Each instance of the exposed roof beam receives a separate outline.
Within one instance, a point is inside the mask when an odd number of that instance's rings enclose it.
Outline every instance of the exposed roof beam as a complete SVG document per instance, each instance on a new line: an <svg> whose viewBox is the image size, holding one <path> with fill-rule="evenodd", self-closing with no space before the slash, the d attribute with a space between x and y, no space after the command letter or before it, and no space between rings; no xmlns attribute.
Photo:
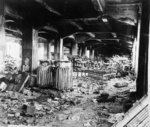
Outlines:
<svg viewBox="0 0 150 127"><path fill-rule="evenodd" d="M9 31L20 34L21 36L22 34L22 32L18 30L14 30L9 28L5 28L5 30Z"/></svg>
<svg viewBox="0 0 150 127"><path fill-rule="evenodd" d="M43 28L46 30L51 31L57 33L59 33L57 29L51 26L44 26Z"/></svg>
<svg viewBox="0 0 150 127"><path fill-rule="evenodd" d="M5 20L5 23L15 23L15 21L13 20Z"/></svg>
<svg viewBox="0 0 150 127"><path fill-rule="evenodd" d="M96 18L85 18L71 19L66 19L56 20L58 21L54 20L50 20L50 21L46 23L42 26L37 27L37 29L43 28L44 27L52 23L57 24L66 23L70 24L75 27L79 29L79 30L83 30L82 26L80 25L78 25L80 24L76 22L85 21L83 22L90 21L97 21L102 17L98 17ZM103 25L103 23L99 24L102 25Z"/></svg>
<svg viewBox="0 0 150 127"><path fill-rule="evenodd" d="M102 39L98 38L100 39L91 38L85 41L101 41L99 42L104 41L116 41L114 40L118 41L121 39L115 38L110 38Z"/></svg>
<svg viewBox="0 0 150 127"><path fill-rule="evenodd" d="M11 34L6 33L6 38L7 42L9 38L10 41L16 40L21 41L22 39L22 38L14 36Z"/></svg>
<svg viewBox="0 0 150 127"><path fill-rule="evenodd" d="M75 22L70 20L69 22L68 20L68 23L74 26L80 30L84 29L83 28Z"/></svg>
<svg viewBox="0 0 150 127"><path fill-rule="evenodd" d="M105 39L99 39L102 40L110 41L113 40L121 40L117 38L107 38Z"/></svg>
<svg viewBox="0 0 150 127"><path fill-rule="evenodd" d="M99 0L91 0L96 10L100 11L98 12L103 12L103 8Z"/></svg>
<svg viewBox="0 0 150 127"><path fill-rule="evenodd" d="M85 40L87 41L96 41L101 42L101 39L95 39L97 38L90 39L92 38Z"/></svg>
<svg viewBox="0 0 150 127"><path fill-rule="evenodd" d="M132 34L131 36L129 35L118 33L115 34L123 36L125 37L134 39L134 36Z"/></svg>
<svg viewBox="0 0 150 127"><path fill-rule="evenodd" d="M107 6L130 6L141 5L141 3L139 2L137 3L121 3L117 4L119 3L107 4Z"/></svg>
<svg viewBox="0 0 150 127"><path fill-rule="evenodd" d="M39 36L38 35L38 39L40 39L46 41L47 41L47 39L43 37Z"/></svg>
<svg viewBox="0 0 150 127"><path fill-rule="evenodd" d="M116 32L112 32L114 31L110 32L91 32L94 34L108 34L117 33L115 34L119 35L129 38L134 39L134 36L132 35L128 35ZM82 33L80 34L85 33L90 33L88 31L86 32L77 32L74 34L79 34ZM115 37L115 39L116 39L116 38Z"/></svg>
<svg viewBox="0 0 150 127"><path fill-rule="evenodd" d="M42 0L34 0L39 3L40 3L40 5L44 7L49 11L59 16L63 15L48 5Z"/></svg>
<svg viewBox="0 0 150 127"><path fill-rule="evenodd" d="M95 34L91 32L89 32L85 33L92 37L95 37Z"/></svg>
<svg viewBox="0 0 150 127"><path fill-rule="evenodd" d="M6 15L12 17L12 18L21 20L24 19L20 16L9 12L6 12Z"/></svg>
<svg viewBox="0 0 150 127"><path fill-rule="evenodd" d="M80 18L74 19L70 19L60 20L63 21L81 21L79 20L88 21L92 21L93 20L94 21L102 19L101 18L101 16L99 16L95 18Z"/></svg>
<svg viewBox="0 0 150 127"><path fill-rule="evenodd" d="M107 3L112 4L117 3L115 4L126 3L132 3L130 4L134 3L138 3L142 1L143 0L106 0Z"/></svg>
<svg viewBox="0 0 150 127"><path fill-rule="evenodd" d="M9 6L8 8L7 4L5 7L5 15L8 16L12 17L12 18L20 20L23 20L23 17L20 15L16 13L15 12L12 8L12 11Z"/></svg>
<svg viewBox="0 0 150 127"><path fill-rule="evenodd" d="M47 34L47 32L45 31L38 31L38 34Z"/></svg>

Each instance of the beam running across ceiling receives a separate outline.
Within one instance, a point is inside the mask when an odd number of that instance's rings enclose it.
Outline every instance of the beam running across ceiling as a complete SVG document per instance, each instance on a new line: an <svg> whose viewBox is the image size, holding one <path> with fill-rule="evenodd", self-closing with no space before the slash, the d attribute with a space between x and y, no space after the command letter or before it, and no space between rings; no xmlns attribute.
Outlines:
<svg viewBox="0 0 150 127"><path fill-rule="evenodd" d="M57 29L51 26L44 26L43 29L47 30L52 32L59 33Z"/></svg>
<svg viewBox="0 0 150 127"><path fill-rule="evenodd" d="M69 20L71 21L69 21L68 19L68 23L76 27L77 29L82 30L84 29L79 25L79 24L74 21Z"/></svg>
<svg viewBox="0 0 150 127"><path fill-rule="evenodd" d="M52 13L53 13L59 16L62 16L62 14L48 5L47 4L47 3L42 0L34 0L39 3L40 3L41 7L42 6Z"/></svg>
<svg viewBox="0 0 150 127"><path fill-rule="evenodd" d="M104 11L103 7L100 1L101 0L91 0L94 6L97 11L102 12ZM104 2L104 1L103 0L103 2Z"/></svg>

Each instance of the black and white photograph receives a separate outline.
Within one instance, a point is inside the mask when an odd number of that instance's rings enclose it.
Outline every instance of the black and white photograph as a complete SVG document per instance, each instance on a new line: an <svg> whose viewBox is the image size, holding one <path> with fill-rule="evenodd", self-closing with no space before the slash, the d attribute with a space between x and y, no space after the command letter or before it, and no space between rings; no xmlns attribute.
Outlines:
<svg viewBox="0 0 150 127"><path fill-rule="evenodd" d="M150 0L0 0L0 127L150 127L149 105L150 101L149 95L150 91L150 36Z"/></svg>

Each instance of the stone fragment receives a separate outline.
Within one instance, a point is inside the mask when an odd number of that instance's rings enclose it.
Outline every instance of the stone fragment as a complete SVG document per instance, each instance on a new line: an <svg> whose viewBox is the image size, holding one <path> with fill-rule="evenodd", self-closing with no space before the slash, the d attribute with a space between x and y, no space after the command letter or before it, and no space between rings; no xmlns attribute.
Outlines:
<svg viewBox="0 0 150 127"><path fill-rule="evenodd" d="M3 106L1 104L0 107L0 118L2 118L6 117L6 112Z"/></svg>
<svg viewBox="0 0 150 127"><path fill-rule="evenodd" d="M17 111L15 114L15 117L19 117L20 115L19 111L18 113Z"/></svg>
<svg viewBox="0 0 150 127"><path fill-rule="evenodd" d="M80 120L80 116L76 115L72 116L71 120L75 121L79 121Z"/></svg>
<svg viewBox="0 0 150 127"><path fill-rule="evenodd" d="M31 117L33 118L29 118L25 121L29 124L32 124L35 120L35 118Z"/></svg>
<svg viewBox="0 0 150 127"><path fill-rule="evenodd" d="M82 125L85 127L91 127L91 126L90 122L87 122Z"/></svg>
<svg viewBox="0 0 150 127"><path fill-rule="evenodd" d="M62 114L58 114L58 116L57 117L59 121L63 121L63 120L67 119L67 115Z"/></svg>
<svg viewBox="0 0 150 127"><path fill-rule="evenodd" d="M35 107L33 106L27 106L27 110L26 114L29 115L33 116L35 113Z"/></svg>

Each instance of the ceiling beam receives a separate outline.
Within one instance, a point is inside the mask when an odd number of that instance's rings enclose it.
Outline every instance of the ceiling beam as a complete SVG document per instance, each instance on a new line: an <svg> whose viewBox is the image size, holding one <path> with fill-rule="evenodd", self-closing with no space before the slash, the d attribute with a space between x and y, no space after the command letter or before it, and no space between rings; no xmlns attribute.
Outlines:
<svg viewBox="0 0 150 127"><path fill-rule="evenodd" d="M5 4L5 15L15 19L18 20L23 20L23 16L22 16L19 14L18 13L15 8L14 9L11 5Z"/></svg>
<svg viewBox="0 0 150 127"><path fill-rule="evenodd" d="M127 24L129 24L135 26L137 22L137 17L138 17L137 13L140 7L140 4L132 4L134 5L130 4L107 4L107 6L105 10L106 15L109 15L110 17L115 19L121 22L123 22Z"/></svg>
<svg viewBox="0 0 150 127"><path fill-rule="evenodd" d="M46 4L47 3L42 0L34 0L39 3L40 3L41 7L42 6L52 13L53 13L59 16L63 16L62 15L61 13L57 11L53 8Z"/></svg>
<svg viewBox="0 0 150 127"><path fill-rule="evenodd" d="M120 33L113 31L115 32L112 31L110 32L94 32L92 33L99 34L106 34L117 33L115 34L119 35L130 38L134 39L134 36L133 35L129 35Z"/></svg>
<svg viewBox="0 0 150 127"><path fill-rule="evenodd" d="M77 29L82 30L83 29L79 24L74 21L68 20L67 22L72 25L76 27Z"/></svg>
<svg viewBox="0 0 150 127"><path fill-rule="evenodd" d="M51 26L44 26L43 29L47 30L52 32L59 33L57 29Z"/></svg>
<svg viewBox="0 0 150 127"><path fill-rule="evenodd" d="M15 19L23 20L24 19L20 16L9 12L4 13L7 15L5 16L9 16Z"/></svg>
<svg viewBox="0 0 150 127"><path fill-rule="evenodd" d="M58 21L54 20L51 19L50 22L69 22L74 21L72 22L81 21L85 21L83 22L90 21L97 21L101 20L101 16L97 16L99 17L91 18L79 18L69 19L71 18L56 20Z"/></svg>
<svg viewBox="0 0 150 127"><path fill-rule="evenodd" d="M105 39L101 39L99 40L109 41L113 41L114 40L119 41L121 39L115 38L107 38Z"/></svg>
<svg viewBox="0 0 150 127"><path fill-rule="evenodd" d="M133 7L131 6L140 5L142 4L139 2L137 3L121 3L119 4L115 3L111 4L107 4L107 6L113 7L113 6L117 7L124 6L122 7L126 6Z"/></svg>
<svg viewBox="0 0 150 127"><path fill-rule="evenodd" d="M50 24L50 25L55 24L69 24L75 27L79 30L83 30L84 31L83 29L85 29L82 27L86 25L85 24L83 25L81 22L81 21L86 22L91 21L89 22L97 21L97 22L102 18L99 16L95 18L85 18L71 19L66 19L52 20L52 18L49 22L48 20L44 25L37 26L37 30L38 29ZM99 23L99 25L105 25L103 23Z"/></svg>
<svg viewBox="0 0 150 127"><path fill-rule="evenodd" d="M128 4L137 3L141 2L141 0L107 0L105 1L109 4L120 4L124 3Z"/></svg>
<svg viewBox="0 0 150 127"><path fill-rule="evenodd" d="M104 10L102 6L102 5L99 0L91 0L96 10L100 12L103 12Z"/></svg>
<svg viewBox="0 0 150 127"><path fill-rule="evenodd" d="M5 27L5 30L8 31L16 33L20 35L22 35L22 32L20 30L16 30L8 28Z"/></svg>

